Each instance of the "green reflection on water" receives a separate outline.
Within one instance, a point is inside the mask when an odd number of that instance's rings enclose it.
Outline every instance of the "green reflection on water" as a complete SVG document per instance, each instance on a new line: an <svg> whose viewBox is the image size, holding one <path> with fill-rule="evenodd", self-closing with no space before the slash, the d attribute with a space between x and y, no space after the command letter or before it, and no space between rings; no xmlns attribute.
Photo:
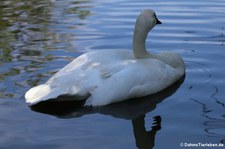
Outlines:
<svg viewBox="0 0 225 149"><path fill-rule="evenodd" d="M27 45L34 37L38 37L36 35L41 31L45 32L47 31L47 27L49 23L51 9L51 5L45 1L43 0L38 1L34 0L29 1L21 0L12 1L8 0L9 1L4 1L0 3L0 45L1 53L0 57L1 59L1 63L5 62L9 62L13 61L14 58L17 58L13 52L12 54L13 51L18 50ZM42 34L41 38L43 38L45 34Z"/></svg>
<svg viewBox="0 0 225 149"><path fill-rule="evenodd" d="M0 79L1 83L0 92L0 97L14 97L13 90L16 91L16 83L20 81L20 74L26 71L29 66L29 63L20 63L20 61L24 60L24 56L29 56L31 55L38 56L42 55L42 51L34 51L36 50L30 51L31 50L24 51L25 47L32 47L30 43L31 43L33 39L38 38L45 38L50 17L51 17L51 3L47 1L42 0L38 1L34 0L29 1L21 0L8 0L0 3L0 60L0 64L2 68L0 71ZM18 75L18 80L16 79Z"/></svg>
<svg viewBox="0 0 225 149"><path fill-rule="evenodd" d="M53 62L58 59L66 59L63 55L57 54L57 50L64 52L68 49L73 49L70 42L73 42L71 36L75 36L66 30L62 21L63 17L67 15L74 15L74 19L83 19L91 14L88 6L86 5L91 1L79 1L75 4L71 3L70 7L57 6L50 0L5 0L0 3L0 80L0 97L16 97L19 95L24 94L24 90L38 84L53 74L53 69L57 68L57 66L50 65L47 63ZM60 17L55 17L55 14L60 14ZM63 8L64 12L57 12ZM84 6L80 6L81 4L85 4ZM59 9L55 7L63 7Z"/></svg>

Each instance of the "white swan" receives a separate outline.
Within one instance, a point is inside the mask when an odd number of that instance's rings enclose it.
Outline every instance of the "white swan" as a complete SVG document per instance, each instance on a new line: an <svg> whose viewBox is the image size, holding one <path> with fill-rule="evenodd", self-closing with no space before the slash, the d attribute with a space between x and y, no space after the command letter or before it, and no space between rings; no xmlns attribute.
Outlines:
<svg viewBox="0 0 225 149"><path fill-rule="evenodd" d="M86 105L99 106L121 101L131 98L149 95L161 91L175 82L185 74L185 66L183 60L178 54L170 52L162 52L158 54L154 54L147 52L145 45L145 41L149 31L157 24L162 24L156 17L154 11L147 9L142 12L138 17L135 26L133 40L133 53L129 50L103 50L88 52L78 57L59 71L44 84L31 88L25 95L26 102L31 105L44 101L55 98L61 95L73 95L77 98L70 98L74 100L86 100Z"/></svg>

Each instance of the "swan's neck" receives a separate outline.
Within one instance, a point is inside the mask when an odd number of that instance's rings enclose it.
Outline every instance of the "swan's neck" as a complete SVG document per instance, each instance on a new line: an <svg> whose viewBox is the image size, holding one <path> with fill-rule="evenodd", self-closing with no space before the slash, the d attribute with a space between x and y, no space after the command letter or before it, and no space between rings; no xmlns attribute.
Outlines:
<svg viewBox="0 0 225 149"><path fill-rule="evenodd" d="M146 46L145 43L149 30L143 28L137 24L135 26L133 40L133 51L135 58L140 59L144 58L148 58L151 57L150 53L146 50Z"/></svg>

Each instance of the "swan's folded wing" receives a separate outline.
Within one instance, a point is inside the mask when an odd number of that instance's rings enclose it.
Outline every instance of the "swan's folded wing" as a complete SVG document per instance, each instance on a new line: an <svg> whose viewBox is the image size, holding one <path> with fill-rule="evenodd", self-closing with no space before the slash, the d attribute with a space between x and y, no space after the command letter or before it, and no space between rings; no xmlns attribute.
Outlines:
<svg viewBox="0 0 225 149"><path fill-rule="evenodd" d="M103 81L91 92L91 96L88 101L88 103L94 106L103 105L116 102L122 101L129 98L144 96L155 93L167 87L177 80L176 79L180 78L179 73L177 70L157 60L154 60L143 60L143 63L133 61L129 61L129 63L124 62L121 66L123 69L114 73L108 78Z"/></svg>

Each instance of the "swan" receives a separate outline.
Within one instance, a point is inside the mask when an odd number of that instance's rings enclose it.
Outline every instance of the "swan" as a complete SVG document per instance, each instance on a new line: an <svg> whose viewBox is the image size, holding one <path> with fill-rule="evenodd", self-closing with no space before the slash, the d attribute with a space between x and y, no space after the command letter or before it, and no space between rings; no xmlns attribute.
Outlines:
<svg viewBox="0 0 225 149"><path fill-rule="evenodd" d="M154 54L147 51L145 43L148 33L156 24L160 24L162 23L158 20L154 11L150 9L146 9L141 12L136 21L133 38L133 52L129 50L102 50L87 52L78 57L68 64L54 75L45 83L32 88L26 92L25 96L26 102L31 106L40 102L48 100L63 100L60 98L56 98L62 95L71 95L75 98L65 98L65 100L86 100L84 105L93 106L101 106L129 99L148 95L156 93L171 85L181 78L185 73L185 65L180 55L172 52L161 52L157 54Z"/></svg>

